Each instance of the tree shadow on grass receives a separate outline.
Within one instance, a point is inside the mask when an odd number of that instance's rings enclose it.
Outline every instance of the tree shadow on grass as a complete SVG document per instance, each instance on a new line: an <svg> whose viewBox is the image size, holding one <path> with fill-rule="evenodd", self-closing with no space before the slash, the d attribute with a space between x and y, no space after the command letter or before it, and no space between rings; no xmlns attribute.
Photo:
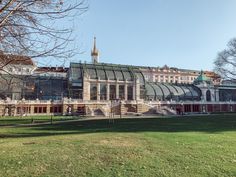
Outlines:
<svg viewBox="0 0 236 177"><path fill-rule="evenodd" d="M131 118L115 119L114 123L109 121L108 119L96 120L87 120L71 122L67 122L59 123L51 125L36 125L29 127L21 127L22 130L18 131L14 133L0 134L0 138L9 138L32 137L42 136L65 135L91 133L114 132L149 132L197 132L214 133L218 133L226 131L236 131L236 119L235 115L230 115L226 116L220 115L222 116L212 116L190 117L185 117L163 118Z"/></svg>

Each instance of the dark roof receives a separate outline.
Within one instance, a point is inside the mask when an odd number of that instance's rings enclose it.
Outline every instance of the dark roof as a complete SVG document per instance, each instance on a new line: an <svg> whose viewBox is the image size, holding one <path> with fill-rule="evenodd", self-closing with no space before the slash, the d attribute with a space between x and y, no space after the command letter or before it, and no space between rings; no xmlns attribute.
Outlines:
<svg viewBox="0 0 236 177"><path fill-rule="evenodd" d="M2 52L0 52L0 64L1 66L5 66L10 64L17 65L34 65L34 64L33 60L29 57L28 56L24 56L9 54L5 54Z"/></svg>

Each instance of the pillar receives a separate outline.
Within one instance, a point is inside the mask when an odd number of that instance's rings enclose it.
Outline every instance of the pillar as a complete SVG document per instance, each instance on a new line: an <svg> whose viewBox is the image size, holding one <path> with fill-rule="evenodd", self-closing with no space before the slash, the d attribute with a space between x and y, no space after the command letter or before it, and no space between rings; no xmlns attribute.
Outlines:
<svg viewBox="0 0 236 177"><path fill-rule="evenodd" d="M219 102L219 89L216 89L215 92L215 101L218 102Z"/></svg>
<svg viewBox="0 0 236 177"><path fill-rule="evenodd" d="M97 83L97 100L100 100L100 83Z"/></svg>
<svg viewBox="0 0 236 177"><path fill-rule="evenodd" d="M83 100L90 100L90 86L89 77L84 77L83 88Z"/></svg>
<svg viewBox="0 0 236 177"><path fill-rule="evenodd" d="M53 103L50 103L46 105L46 112L49 116L50 112L50 107L52 107L52 114L54 112L53 108L53 106L54 108Z"/></svg>
<svg viewBox="0 0 236 177"><path fill-rule="evenodd" d="M110 100L110 85L111 84L107 83L107 89L106 92L107 90L106 96L107 94L107 100Z"/></svg>
<svg viewBox="0 0 236 177"><path fill-rule="evenodd" d="M135 100L140 100L140 83L138 79L136 79L135 86L135 93L134 91L135 95Z"/></svg>
<svg viewBox="0 0 236 177"><path fill-rule="evenodd" d="M125 100L128 100L128 87L126 83L124 87L126 88L124 88L125 96Z"/></svg>
<svg viewBox="0 0 236 177"><path fill-rule="evenodd" d="M30 107L30 114L33 115L34 113L34 107L36 106L32 105Z"/></svg>
<svg viewBox="0 0 236 177"><path fill-rule="evenodd" d="M116 99L119 99L119 85L120 84L116 83Z"/></svg>
<svg viewBox="0 0 236 177"><path fill-rule="evenodd" d="M133 93L132 97L133 95L133 100L137 99L136 98L136 88L137 87L133 86Z"/></svg>

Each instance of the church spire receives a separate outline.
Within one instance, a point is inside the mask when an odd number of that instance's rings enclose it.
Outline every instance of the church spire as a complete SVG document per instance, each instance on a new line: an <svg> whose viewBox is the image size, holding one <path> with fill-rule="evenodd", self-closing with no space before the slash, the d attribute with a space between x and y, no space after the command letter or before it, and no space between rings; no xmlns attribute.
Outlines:
<svg viewBox="0 0 236 177"><path fill-rule="evenodd" d="M96 47L96 37L94 37L94 43L92 51L91 50L92 63L98 63L99 61L98 62L99 56L99 52L97 48Z"/></svg>

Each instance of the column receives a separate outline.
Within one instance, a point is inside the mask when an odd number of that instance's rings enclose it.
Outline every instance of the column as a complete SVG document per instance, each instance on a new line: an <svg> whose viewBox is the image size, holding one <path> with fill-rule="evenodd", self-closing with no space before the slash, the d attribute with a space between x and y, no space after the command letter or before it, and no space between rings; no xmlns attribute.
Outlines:
<svg viewBox="0 0 236 177"><path fill-rule="evenodd" d="M84 78L83 87L83 100L90 100L90 85L89 78Z"/></svg>
<svg viewBox="0 0 236 177"><path fill-rule="evenodd" d="M106 92L107 90L106 96L107 94L107 100L110 100L110 85L111 84L107 83L107 89Z"/></svg>
<svg viewBox="0 0 236 177"><path fill-rule="evenodd" d="M119 99L119 85L120 84L116 83L116 99Z"/></svg>
<svg viewBox="0 0 236 177"><path fill-rule="evenodd" d="M50 107L52 107L52 114L54 112L53 107L53 103L49 103L45 106L47 106L46 110L47 114L50 114Z"/></svg>
<svg viewBox="0 0 236 177"><path fill-rule="evenodd" d="M78 108L78 105L76 104L72 104L72 113L76 112Z"/></svg>
<svg viewBox="0 0 236 177"><path fill-rule="evenodd" d="M218 102L219 102L219 89L216 89L215 92L215 101Z"/></svg>
<svg viewBox="0 0 236 177"><path fill-rule="evenodd" d="M135 85L135 93L134 91L135 95L135 100L140 100L140 83L138 79L137 78Z"/></svg>
<svg viewBox="0 0 236 177"><path fill-rule="evenodd" d="M33 115L34 113L34 105L30 105L30 114Z"/></svg>
<svg viewBox="0 0 236 177"><path fill-rule="evenodd" d="M100 83L97 83L97 100L100 100Z"/></svg>
<svg viewBox="0 0 236 177"><path fill-rule="evenodd" d="M133 95L133 100L136 100L136 89L134 85L133 87L133 93L132 97Z"/></svg>
<svg viewBox="0 0 236 177"><path fill-rule="evenodd" d="M124 88L125 96L125 100L128 100L128 87L126 83L124 87L126 88Z"/></svg>

